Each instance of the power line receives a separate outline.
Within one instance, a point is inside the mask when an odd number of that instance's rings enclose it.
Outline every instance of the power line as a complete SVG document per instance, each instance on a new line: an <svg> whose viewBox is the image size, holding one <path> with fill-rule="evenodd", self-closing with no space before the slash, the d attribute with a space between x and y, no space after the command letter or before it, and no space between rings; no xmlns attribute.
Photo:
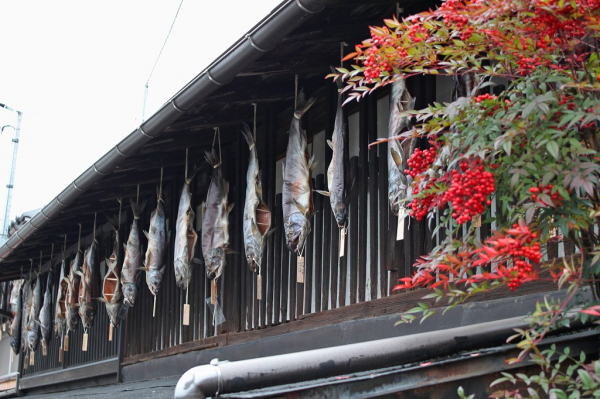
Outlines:
<svg viewBox="0 0 600 399"><path fill-rule="evenodd" d="M146 120L145 119L145 112L148 89L149 82L160 58L168 40L178 16L180 10L183 2L183 0L181 0L178 8L170 28L160 51L156 59L149 76L145 85L144 103L143 106L142 121Z"/></svg>

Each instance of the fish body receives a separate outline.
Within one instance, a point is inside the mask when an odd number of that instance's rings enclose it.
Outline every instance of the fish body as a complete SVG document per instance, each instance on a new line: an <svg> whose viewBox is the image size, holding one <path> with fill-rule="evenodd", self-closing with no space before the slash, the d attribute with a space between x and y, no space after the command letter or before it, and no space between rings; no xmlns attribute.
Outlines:
<svg viewBox="0 0 600 399"><path fill-rule="evenodd" d="M100 298L101 277L99 269L98 244L94 238L89 248L84 252L84 262L82 268L82 274L79 303L79 312L84 328L88 329L92 327L96 311L96 303L95 299Z"/></svg>
<svg viewBox="0 0 600 399"><path fill-rule="evenodd" d="M191 279L193 267L192 261L193 259L198 236L194 229L193 224L195 216L191 203L191 195L190 186L191 178L187 178L184 183L181 194L178 209L178 213L176 225L176 229L174 255L174 268L177 286L187 288Z"/></svg>
<svg viewBox="0 0 600 399"><path fill-rule="evenodd" d="M31 286L31 282L27 281L23 285L22 304L21 327L21 338L20 345L21 351L25 351L27 347L28 337L28 329L29 315L30 315L33 302L33 291Z"/></svg>
<svg viewBox="0 0 600 399"><path fill-rule="evenodd" d="M31 311L29 312L27 326L27 346L32 351L36 350L40 341L40 333L39 316L42 305L42 282L41 275L38 274L35 285L33 289Z"/></svg>
<svg viewBox="0 0 600 399"><path fill-rule="evenodd" d="M314 211L312 193L311 170L315 164L308 151L306 134L300 125L300 119L313 103L314 99L305 100L302 91L298 97L297 106L291 124L283 174L282 202L286 243L290 250L300 254L304 248L305 241L311 230L310 219Z"/></svg>
<svg viewBox="0 0 600 399"><path fill-rule="evenodd" d="M139 271L142 265L142 254L140 246L140 238L138 226L138 221L145 206L145 200L140 206L131 200L131 205L134 218L127 242L125 246L125 255L120 277L121 281L121 288L124 302L129 306L134 306L137 293L137 288L139 281Z"/></svg>
<svg viewBox="0 0 600 399"><path fill-rule="evenodd" d="M244 242L246 257L250 269L255 272L259 269L262 263L262 256L265 246L271 223L271 213L262 197L262 187L256 145L256 137L250 130L248 126L244 124L244 129L243 133L249 146L250 153L249 164L247 174L247 182L243 221L243 226Z"/></svg>
<svg viewBox="0 0 600 399"><path fill-rule="evenodd" d="M57 298L55 307L55 311L54 330L57 337L61 336L66 327L67 305L68 300L69 281L65 274L66 264L66 260L63 258L60 268L58 289L57 290Z"/></svg>
<svg viewBox="0 0 600 399"><path fill-rule="evenodd" d="M119 326L119 319L118 315L122 302L122 297L120 277L119 256L120 245L119 234L119 225L114 223L113 224L113 228L115 231L115 239L113 247L113 251L106 263L108 269L103 280L102 295L102 300L105 304L110 321L113 326Z"/></svg>
<svg viewBox="0 0 600 399"><path fill-rule="evenodd" d="M144 232L148 240L148 247L145 256L144 269L146 272L146 280L148 287L155 297L158 293L166 267L167 245L167 239L168 235L164 210L163 199L159 196L157 199L157 208L151 213L149 232Z"/></svg>
<svg viewBox="0 0 600 399"><path fill-rule="evenodd" d="M23 288L19 287L17 293L15 300L16 311L8 332L11 337L11 346L15 354L19 354L21 349L21 338L22 310L23 312L22 306ZM19 284L15 284L13 288L21 285Z"/></svg>
<svg viewBox="0 0 600 399"><path fill-rule="evenodd" d="M327 142L332 150L332 158L327 171L328 192L319 191L319 193L329 196L330 202L334 217L339 228L341 229L345 228L347 224L348 212L347 196L348 182L346 167L349 162L349 152L347 139L348 135L348 120L345 110L342 106L342 95L339 93L334 129L332 135L332 140ZM341 88L341 80L339 80L337 85Z"/></svg>
<svg viewBox="0 0 600 399"><path fill-rule="evenodd" d="M10 299L10 294L9 289L10 289L8 281L5 281L0 285L1 291L0 309L7 310L8 308L8 303ZM6 317L2 316L1 318L0 316L0 324L3 324L7 321Z"/></svg>
<svg viewBox="0 0 600 399"><path fill-rule="evenodd" d="M391 209L394 215L398 215L404 201L407 197L409 187L412 181L411 177L405 174L405 170L408 169L407 160L414 150L416 145L416 140L414 138L402 141L398 140L390 140L388 143L388 197ZM393 137L398 135L409 126L409 118L400 113L414 109L415 102L415 98L411 97L406 87L405 79L397 78L396 82L393 83L390 96L390 113L388 129L389 137Z"/></svg>
<svg viewBox="0 0 600 399"><path fill-rule="evenodd" d="M48 273L47 280L46 288L44 293L43 302L43 307L40 309L39 318L42 342L45 347L49 343L52 337L52 291L53 273L51 269Z"/></svg>
<svg viewBox="0 0 600 399"><path fill-rule="evenodd" d="M208 162L213 168L210 185L208 191L206 200L203 205L202 236L202 247L207 276L213 280L220 277L226 264L226 256L229 244L228 215L232 208L228 206L227 200L229 189L229 183L222 178L222 170L220 161L214 149L206 154L206 158Z"/></svg>
<svg viewBox="0 0 600 399"><path fill-rule="evenodd" d="M66 318L66 323L67 331L75 331L78 325L79 321L78 311L77 310L79 306L79 293L80 289L83 260L83 253L79 250L72 261L70 267L69 275L68 279L69 283L67 295Z"/></svg>

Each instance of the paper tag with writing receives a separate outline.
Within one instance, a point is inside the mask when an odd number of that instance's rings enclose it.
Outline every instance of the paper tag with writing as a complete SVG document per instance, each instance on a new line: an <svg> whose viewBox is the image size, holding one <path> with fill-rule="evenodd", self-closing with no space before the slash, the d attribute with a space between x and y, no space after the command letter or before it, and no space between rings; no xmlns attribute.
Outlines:
<svg viewBox="0 0 600 399"><path fill-rule="evenodd" d="M305 262L305 258L302 256L298 256L297 261L297 283L304 283L304 276Z"/></svg>
<svg viewBox="0 0 600 399"><path fill-rule="evenodd" d="M30 366L34 366L35 364L35 351L31 351L30 354L29 360L29 364Z"/></svg>
<svg viewBox="0 0 600 399"><path fill-rule="evenodd" d="M2 339L2 335L4 335L0 333L0 342Z"/></svg>
<svg viewBox="0 0 600 399"><path fill-rule="evenodd" d="M64 350L66 353L69 349L69 335L66 335L64 338Z"/></svg>
<svg viewBox="0 0 600 399"><path fill-rule="evenodd" d="M58 360L59 358L59 363L62 363L63 361L63 354L64 352L62 347L60 348L59 349L59 355Z"/></svg>
<svg viewBox="0 0 600 399"><path fill-rule="evenodd" d="M398 216L397 233L396 237L396 241L404 240L405 221L406 214L406 210L404 208L400 208Z"/></svg>
<svg viewBox="0 0 600 399"><path fill-rule="evenodd" d="M6 324L5 322L2 326L2 331L6 332Z"/></svg>
<svg viewBox="0 0 600 399"><path fill-rule="evenodd" d="M256 292L257 296L257 300L262 300L262 277L259 273L257 276Z"/></svg>
<svg viewBox="0 0 600 399"><path fill-rule="evenodd" d="M481 227L482 223L481 216L482 215L478 214L473 218L473 223L474 227Z"/></svg>
<svg viewBox="0 0 600 399"><path fill-rule="evenodd" d="M112 341L113 339L113 328L114 328L111 322L109 325L109 341Z"/></svg>
<svg viewBox="0 0 600 399"><path fill-rule="evenodd" d="M183 325L187 325L186 326L190 324L190 305L188 304L184 304L183 311Z"/></svg>
<svg viewBox="0 0 600 399"><path fill-rule="evenodd" d="M340 258L345 256L345 239L346 235L345 233L345 229L340 229L340 243L339 256Z"/></svg>
<svg viewBox="0 0 600 399"><path fill-rule="evenodd" d="M214 280L212 280L211 283L211 304L213 304L214 305L217 301L217 282Z"/></svg>
<svg viewBox="0 0 600 399"><path fill-rule="evenodd" d="M82 346L82 351L87 351L88 347L88 333L84 333L83 337Z"/></svg>

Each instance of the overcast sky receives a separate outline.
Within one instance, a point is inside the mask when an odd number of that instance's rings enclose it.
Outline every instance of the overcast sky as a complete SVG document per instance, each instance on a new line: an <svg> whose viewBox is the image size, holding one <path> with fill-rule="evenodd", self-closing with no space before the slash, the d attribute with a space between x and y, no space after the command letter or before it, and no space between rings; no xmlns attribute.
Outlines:
<svg viewBox="0 0 600 399"><path fill-rule="evenodd" d="M0 102L23 112L23 117L10 219L26 211L44 206L84 171L141 123L145 84L175 16L181 0L166 0L40 1L0 0ZM146 119L211 62L279 4L282 0L184 0L172 33L150 81L146 110ZM6 128L0 138L0 227L4 215L7 183L9 176L14 129ZM0 109L0 125L16 125L16 114Z"/></svg>

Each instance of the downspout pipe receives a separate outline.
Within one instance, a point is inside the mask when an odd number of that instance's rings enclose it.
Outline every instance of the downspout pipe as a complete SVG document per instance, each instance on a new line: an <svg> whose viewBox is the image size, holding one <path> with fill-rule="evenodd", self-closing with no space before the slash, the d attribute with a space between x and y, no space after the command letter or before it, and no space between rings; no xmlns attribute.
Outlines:
<svg viewBox="0 0 600 399"><path fill-rule="evenodd" d="M526 328L523 316L490 322L405 336L288 354L231 362L220 362L215 358L210 364L192 368L182 375L175 388L175 399L215 397L219 395L324 378L398 365L445 356L464 350L470 350L502 344L515 328Z"/></svg>
<svg viewBox="0 0 600 399"><path fill-rule="evenodd" d="M174 96L153 115L77 178L30 220L25 223L0 249L0 262L5 259L24 241L51 220L55 218L84 192L89 189L104 176L110 173L130 156L134 155L143 145L158 136L184 113L191 110L195 105L205 99L222 86L230 82L249 64L257 59L263 54L271 50L285 37L312 15L323 10L330 0L287 0L218 58Z"/></svg>

